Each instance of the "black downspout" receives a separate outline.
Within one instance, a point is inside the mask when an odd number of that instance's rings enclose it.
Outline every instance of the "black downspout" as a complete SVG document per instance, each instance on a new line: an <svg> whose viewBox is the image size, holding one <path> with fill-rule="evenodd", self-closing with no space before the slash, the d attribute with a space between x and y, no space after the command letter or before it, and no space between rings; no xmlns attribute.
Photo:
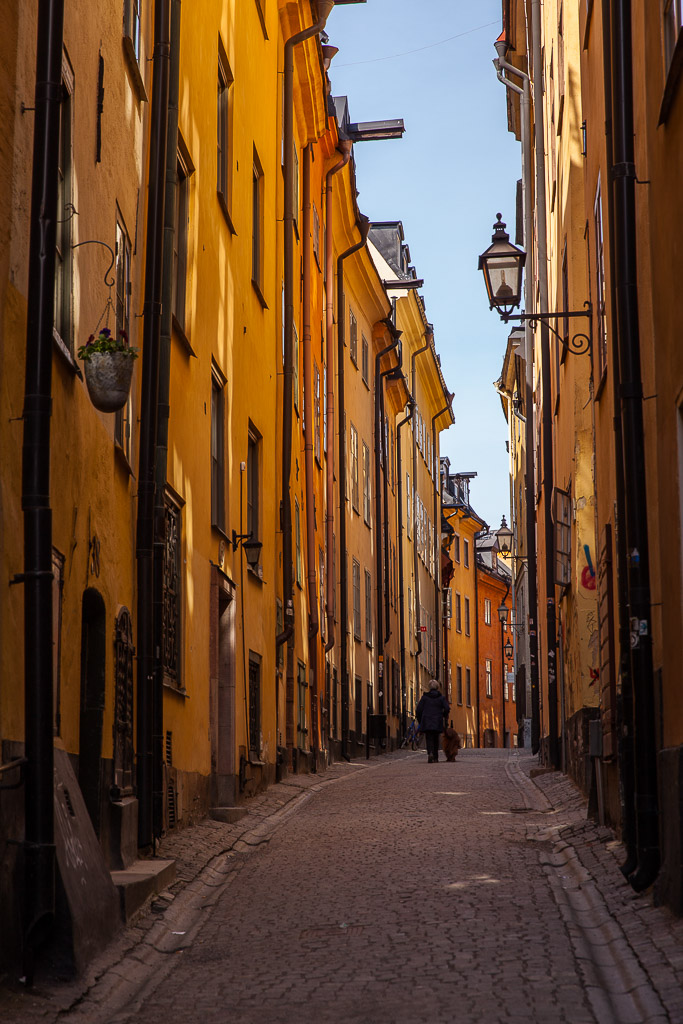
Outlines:
<svg viewBox="0 0 683 1024"><path fill-rule="evenodd" d="M635 891L642 891L655 881L660 865L654 690L647 506L647 485L643 417L643 395L640 356L637 267L637 235L636 222L631 5L630 0L611 0L613 159L611 173L614 201L616 293L626 510L625 528L628 556L628 603L631 622L631 662L633 702L633 744L635 755L635 811L637 868L628 878Z"/></svg>
<svg viewBox="0 0 683 1024"><path fill-rule="evenodd" d="M164 218L162 301L160 340L155 464L154 527L154 660L153 727L152 800L153 834L155 841L161 837L163 830L163 772L164 750L163 723L163 611L166 526L165 517L165 491L167 480L168 434L170 408L170 387L173 273L173 250L175 235L175 215L177 180L177 154L180 48L181 0L171 0L170 56Z"/></svg>
<svg viewBox="0 0 683 1024"><path fill-rule="evenodd" d="M405 616L405 597L403 555L403 499L402 476L401 428L410 421L414 412L415 404L411 394L408 402L406 415L396 426L397 463L398 469L398 507L399 601L400 655L402 718L402 736L405 737L407 732L407 700L406 667Z"/></svg>
<svg viewBox="0 0 683 1024"><path fill-rule="evenodd" d="M170 17L169 0L156 0L155 13L152 101L150 123L149 192L146 238L145 284L140 423L140 441L138 478L137 559L137 623L138 645L137 696L137 752L138 844L142 849L151 846L153 841L152 802L153 780L153 718L155 663L154 650L154 523L157 408L158 403L164 226L164 219L168 104L170 68Z"/></svg>
<svg viewBox="0 0 683 1024"><path fill-rule="evenodd" d="M347 648L348 626L346 527L346 456L344 422L345 411L345 313L343 264L347 258L364 247L366 243L370 225L369 220L361 214L358 224L362 239L337 256L337 330L338 352L338 395L339 401L338 430L339 501L340 507L339 520L340 542L339 546L340 582L340 646L342 713L342 757L348 761L349 699L348 656Z"/></svg>
<svg viewBox="0 0 683 1024"><path fill-rule="evenodd" d="M375 470L375 493L376 513L375 517L376 587L377 594L376 601L378 682L383 693L385 684L383 659L385 638L383 605L384 591L382 564L383 560L382 525L384 521L382 505L382 459L384 424L382 410L383 379L388 371L379 371L382 358L396 347L400 335L396 332L391 320L384 320L385 324L392 333L392 341L375 356L375 435L374 448ZM385 542L384 560L388 561ZM388 532L388 524L385 524L385 539ZM386 482L386 456L385 458L385 484Z"/></svg>
<svg viewBox="0 0 683 1024"><path fill-rule="evenodd" d="M23 865L24 869L24 971L28 985L32 984L34 952L51 932L55 906L55 860L53 795L54 753L53 749L52 514L50 503L50 432L55 263L58 190L58 167L63 36L63 0L40 0L38 14L27 316L22 473L22 504L24 528L24 661L25 764Z"/></svg>
<svg viewBox="0 0 683 1024"><path fill-rule="evenodd" d="M474 554L474 573L475 595L475 640L476 686L477 749L481 747L480 714L480 691L479 668L480 663L479 652L479 627L478 582L479 568L477 554L477 540L488 531L485 530L475 532L473 536Z"/></svg>
<svg viewBox="0 0 683 1024"><path fill-rule="evenodd" d="M435 424L444 413L450 410L454 395L451 395L448 403L431 419L432 443L432 452L434 476L434 503L433 507L434 519L434 572L436 633L436 677L441 685L445 681L442 677L441 652L441 636L443 628L443 614L441 606L440 567L441 536L439 507L440 485L440 467L437 463L436 428Z"/></svg>
<svg viewBox="0 0 683 1024"><path fill-rule="evenodd" d="M413 499L413 561L414 579L416 650L415 657L415 682L418 692L420 685L420 677L419 660L422 649L420 592L417 520L417 502ZM411 357L411 389L413 397L416 402L416 373L415 366L417 357L430 349L433 339L433 329L431 325L427 325L425 333L425 344L415 351ZM418 456L417 433L413 428L413 497L417 492Z"/></svg>
<svg viewBox="0 0 683 1024"><path fill-rule="evenodd" d="M628 585L623 448L620 395L619 347L618 342L616 284L613 273L610 277L611 333L611 373L613 386L616 496L616 527L614 541L616 552L618 603L619 666L618 675L622 684L617 689L617 737L622 840L626 850L626 860L621 869L627 879L637 868L634 798L635 790L633 734L633 690L630 660L630 633L628 603ZM613 166L612 129L610 0L602 0L606 159L608 168ZM616 252L614 213L614 198L611 188L606 191L609 244L609 252Z"/></svg>

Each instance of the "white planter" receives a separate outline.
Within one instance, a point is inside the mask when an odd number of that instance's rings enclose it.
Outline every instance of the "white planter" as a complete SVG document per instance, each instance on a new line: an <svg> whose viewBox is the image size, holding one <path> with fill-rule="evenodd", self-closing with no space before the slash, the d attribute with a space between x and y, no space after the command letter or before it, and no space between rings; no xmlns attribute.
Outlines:
<svg viewBox="0 0 683 1024"><path fill-rule="evenodd" d="M98 352L91 355L84 363L86 382L91 402L99 410L105 412L116 412L125 406L130 390L134 365L134 357L123 352Z"/></svg>

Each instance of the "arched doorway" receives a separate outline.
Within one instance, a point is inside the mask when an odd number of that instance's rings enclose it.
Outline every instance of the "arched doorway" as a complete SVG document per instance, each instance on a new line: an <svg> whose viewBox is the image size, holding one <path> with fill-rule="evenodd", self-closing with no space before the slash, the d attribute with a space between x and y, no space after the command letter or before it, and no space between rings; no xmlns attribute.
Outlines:
<svg viewBox="0 0 683 1024"><path fill-rule="evenodd" d="M105 602L99 592L92 587L84 591L82 602L80 725L79 732L79 783L89 815L96 833L100 832L101 779L102 769L101 761L103 721L105 694L106 620Z"/></svg>

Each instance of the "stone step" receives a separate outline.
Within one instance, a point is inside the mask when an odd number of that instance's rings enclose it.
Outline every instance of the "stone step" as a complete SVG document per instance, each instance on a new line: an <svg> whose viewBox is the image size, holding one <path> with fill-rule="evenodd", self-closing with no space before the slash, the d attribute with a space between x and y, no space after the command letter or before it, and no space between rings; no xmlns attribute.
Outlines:
<svg viewBox="0 0 683 1024"><path fill-rule="evenodd" d="M235 823L245 817L248 812L247 808L234 806L226 806L222 807L214 807L209 810L209 816L214 820L221 822L230 824Z"/></svg>
<svg viewBox="0 0 683 1024"><path fill-rule="evenodd" d="M166 889L175 879L176 870L175 861L155 858L136 860L128 869L111 871L111 878L118 892L122 917L127 924L149 897Z"/></svg>

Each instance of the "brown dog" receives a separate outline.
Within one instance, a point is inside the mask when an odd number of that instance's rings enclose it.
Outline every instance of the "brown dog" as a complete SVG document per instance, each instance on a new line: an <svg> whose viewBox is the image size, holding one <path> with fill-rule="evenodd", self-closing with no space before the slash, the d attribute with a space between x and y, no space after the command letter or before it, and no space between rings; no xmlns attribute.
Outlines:
<svg viewBox="0 0 683 1024"><path fill-rule="evenodd" d="M443 734L442 742L442 746L448 762L454 761L461 745L459 736L456 730L450 727L446 727Z"/></svg>

